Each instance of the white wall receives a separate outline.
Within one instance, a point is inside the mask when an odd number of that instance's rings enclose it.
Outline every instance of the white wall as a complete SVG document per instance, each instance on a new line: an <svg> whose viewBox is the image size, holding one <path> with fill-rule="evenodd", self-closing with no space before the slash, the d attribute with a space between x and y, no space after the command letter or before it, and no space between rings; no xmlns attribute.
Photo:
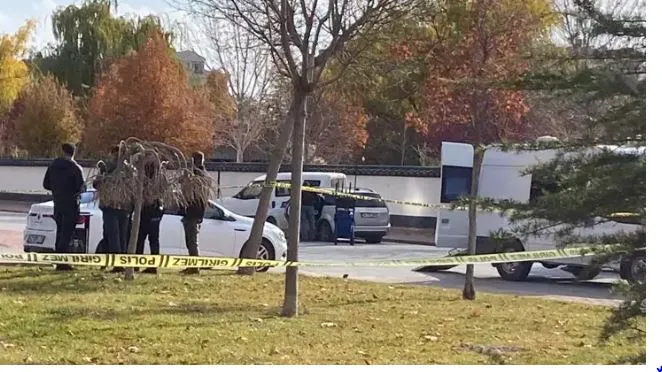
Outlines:
<svg viewBox="0 0 662 372"><path fill-rule="evenodd" d="M356 176L356 182L359 187L371 188L387 199L417 202L438 203L440 194L440 179L425 177L395 177L373 176ZM41 184L47 167L23 166L0 166L0 192L45 194ZM221 194L225 196L230 196L235 194L245 185L263 173L235 172L220 172ZM426 208L388 204L392 214L401 215L433 217L437 216L436 209ZM93 175L93 168L84 168L84 176L89 177ZM217 172L210 170L209 175L217 181ZM355 183L354 176L348 174L348 182Z"/></svg>

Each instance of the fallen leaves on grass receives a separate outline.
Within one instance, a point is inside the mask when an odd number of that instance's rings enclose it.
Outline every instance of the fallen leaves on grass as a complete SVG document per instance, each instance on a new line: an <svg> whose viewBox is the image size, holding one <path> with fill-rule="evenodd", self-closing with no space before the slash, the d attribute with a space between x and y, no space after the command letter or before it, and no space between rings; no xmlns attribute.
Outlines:
<svg viewBox="0 0 662 372"><path fill-rule="evenodd" d="M304 314L295 319L280 318L279 306L282 302L283 275L263 274L247 277L211 271L193 279L165 271L158 277L139 276L132 282L114 281L113 274L99 274L97 270L79 269L77 277L54 273L22 267L0 271L0 280L7 289L0 292L0 319L3 339L0 343L3 363L23 364L29 354L35 364L404 364L604 364L645 350L645 344L617 338L605 344L597 343L600 330L610 311L605 307L562 303L532 298L485 294L473 302L461 301L458 292L423 286L387 285L340 279L300 277L300 304ZM527 350L513 351L518 345L526 345ZM548 326L538 324L543 318ZM75 337L67 333L75 329Z"/></svg>

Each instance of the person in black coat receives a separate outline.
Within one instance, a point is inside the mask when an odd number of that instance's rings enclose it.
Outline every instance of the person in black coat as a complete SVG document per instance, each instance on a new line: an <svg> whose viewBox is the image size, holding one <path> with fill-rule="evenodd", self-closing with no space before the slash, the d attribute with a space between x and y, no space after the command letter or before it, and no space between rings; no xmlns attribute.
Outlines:
<svg viewBox="0 0 662 372"><path fill-rule="evenodd" d="M98 253L104 253L119 254L127 252L129 229L129 215L130 211L129 204L123 205L108 205L104 200L100 200L99 207L102 212L103 226L103 234L102 245ZM111 150L111 156L107 163L100 170L100 174L107 175L112 173L120 166L119 161L119 146L114 146ZM103 177L92 184L96 188L102 187ZM112 272L121 272L125 269L121 267L114 267Z"/></svg>
<svg viewBox="0 0 662 372"><path fill-rule="evenodd" d="M185 210L182 220L184 229L186 246L190 256L199 256L198 243L198 238L201 224L202 224L207 203L207 200L201 200L203 199L192 202ZM204 154L201 152L195 152L193 155L193 168L194 173L201 176L205 174L204 161ZM199 268L188 268L182 271L183 274L194 274L199 273Z"/></svg>
<svg viewBox="0 0 662 372"><path fill-rule="evenodd" d="M137 245L136 250L136 254L144 254L145 239L149 239L150 251L151 255L160 255L160 249L159 237L160 231L160 224L164 213L164 209L162 200L158 199L151 202L145 202L141 210L141 214ZM145 167L145 177L149 179L153 179L157 176L156 171L155 163L148 163ZM146 268L143 273L157 274L156 268Z"/></svg>
<svg viewBox="0 0 662 372"><path fill-rule="evenodd" d="M74 160L75 150L75 145L68 143L61 145L62 156L54 160L49 166L43 180L43 187L52 192L54 205L54 217L56 224L56 234L55 251L58 253L70 253L70 244L80 212L80 194L85 191L82 167ZM56 270L65 271L74 269L69 265L56 265Z"/></svg>

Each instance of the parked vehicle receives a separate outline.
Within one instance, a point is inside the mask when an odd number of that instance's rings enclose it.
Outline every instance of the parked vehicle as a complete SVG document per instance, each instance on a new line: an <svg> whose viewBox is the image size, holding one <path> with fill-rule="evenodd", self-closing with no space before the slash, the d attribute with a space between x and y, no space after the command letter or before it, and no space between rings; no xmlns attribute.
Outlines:
<svg viewBox="0 0 662 372"><path fill-rule="evenodd" d="M266 176L266 174L257 178L235 195L231 197L225 197L220 200L220 204L240 215L250 217L254 217L257 209L261 192ZM268 215L267 222L275 225L285 231L288 225L285 216L285 209L290 198L290 188L280 187L275 187L272 193ZM307 186L335 189L341 188L345 185L347 178L345 174L341 173L319 172L303 172L302 176L303 184ZM291 183L291 172L277 174L277 182L284 183Z"/></svg>
<svg viewBox="0 0 662 372"><path fill-rule="evenodd" d="M373 244L380 243L385 235L387 235L391 228L390 219L390 213L387 204L380 200L369 200L357 199L353 205L354 221L354 236L367 242ZM321 194L323 198L323 205L318 213L316 217L317 233L317 239L326 242L334 242L336 206L336 197L328 194ZM370 189L366 188L356 188L349 193L364 197L380 199L381 195ZM287 209L278 213L283 215L278 218L287 220L289 213Z"/></svg>
<svg viewBox="0 0 662 372"><path fill-rule="evenodd" d="M213 201L209 201L200 232L199 241L200 256L238 257L248 240L253 220L234 213ZM56 225L53 216L53 201L31 205L27 220L27 224L24 234L24 252L50 253L54 251L56 230ZM102 238L103 231L102 214L98 207L98 200L95 190L89 190L81 196L81 212L72 245L75 253L94 253ZM162 218L160 231L161 253L173 255L188 255L180 215L166 214ZM262 243L257 254L259 259L282 260L286 259L287 245L283 231L276 226L268 225L264 228ZM269 268L259 268L261 272Z"/></svg>
<svg viewBox="0 0 662 372"><path fill-rule="evenodd" d="M516 201L533 203L545 192L554 192L556 185L543 184L529 174L521 175L530 166L553 159L557 154L557 150L549 150L510 152L493 148L486 151L480 174L478 196L498 199L511 199ZM473 162L473 146L462 143L442 142L441 151L441 203L450 203L462 196L470 193ZM501 229L508 230L510 225L507 217L501 215L497 212L479 212L477 216L477 254L485 254L514 251L531 251L555 249L558 245L553 236L549 234L515 240L499 247L491 238L491 233ZM439 210L435 235L436 247L457 248L462 251L467 249L468 235L468 212L464 210L444 210ZM591 279L600 273L600 268L593 268L591 255L582 257L552 259L541 262L544 267L549 268L559 267L583 279ZM605 266L618 270L623 279L638 280L645 277L645 249ZM639 226L620 219L611 219L601 218L602 222L590 228L576 228L575 233L581 236L592 236L635 231ZM526 280L533 262L494 264L502 279L516 281ZM621 148L612 148L613 151L638 154L645 157L645 148Z"/></svg>

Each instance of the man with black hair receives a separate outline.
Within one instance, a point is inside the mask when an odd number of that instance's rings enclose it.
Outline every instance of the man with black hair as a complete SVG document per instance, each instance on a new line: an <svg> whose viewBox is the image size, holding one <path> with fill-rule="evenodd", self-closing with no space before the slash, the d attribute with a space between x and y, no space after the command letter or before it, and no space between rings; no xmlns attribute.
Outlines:
<svg viewBox="0 0 662 372"><path fill-rule="evenodd" d="M69 247L74 233L76 224L80 211L80 194L84 191L84 183L82 167L74 160L75 150L75 146L69 143L65 143L61 145L62 156L54 160L49 166L43 180L43 187L52 192L54 205L54 217L56 224L56 234L55 251L58 253L70 253ZM61 271L66 271L74 269L69 265L56 265L56 270Z"/></svg>
<svg viewBox="0 0 662 372"><path fill-rule="evenodd" d="M198 238L200 230L200 226L203 220L207 202L207 200L201 199L190 204L186 209L182 221L184 228L186 245L190 256L199 256L198 245ZM192 157L193 161L193 169L194 173L201 176L205 174L204 161L204 154L199 151L194 153ZM182 274L195 274L199 273L199 268L188 268L182 271Z"/></svg>

